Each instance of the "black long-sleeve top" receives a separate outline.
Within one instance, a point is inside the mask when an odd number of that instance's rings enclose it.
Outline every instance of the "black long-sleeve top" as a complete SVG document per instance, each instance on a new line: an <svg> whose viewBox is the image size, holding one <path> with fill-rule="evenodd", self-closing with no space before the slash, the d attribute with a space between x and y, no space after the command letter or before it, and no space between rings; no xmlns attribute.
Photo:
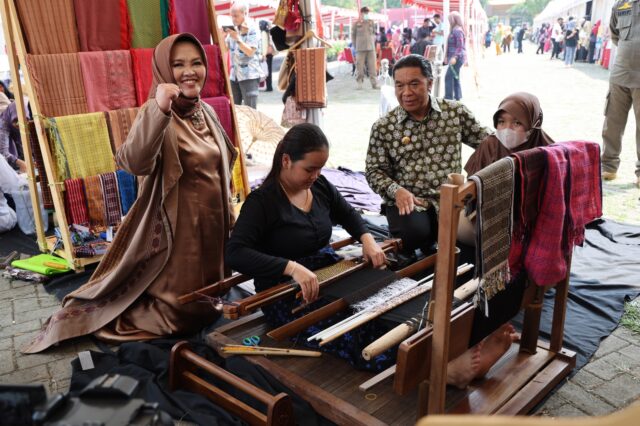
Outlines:
<svg viewBox="0 0 640 426"><path fill-rule="evenodd" d="M367 230L365 223L356 211L349 205L338 191L324 176L320 176L312 186L313 201L311 210L307 213L292 205L277 181L270 182L249 194L243 206L225 251L225 263L232 269L255 278L256 290L263 290L281 279L289 260L296 260L313 254L329 244L333 224L340 224L355 238L359 239Z"/></svg>

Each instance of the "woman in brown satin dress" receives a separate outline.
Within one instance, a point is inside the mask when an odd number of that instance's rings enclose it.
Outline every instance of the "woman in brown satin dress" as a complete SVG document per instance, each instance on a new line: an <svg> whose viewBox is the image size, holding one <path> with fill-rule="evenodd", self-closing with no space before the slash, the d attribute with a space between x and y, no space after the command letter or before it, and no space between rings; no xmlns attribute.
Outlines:
<svg viewBox="0 0 640 426"><path fill-rule="evenodd" d="M140 110L125 144L118 151L116 157L119 167L137 176L144 176L139 197L121 226L112 245L88 283L66 297L62 309L48 319L40 333L24 351L28 353L39 352L63 340L92 333L101 339L113 342L150 339L177 334L192 333L216 320L218 313L208 304L177 304L177 297L224 278L223 250L232 221L232 211L230 207L230 170L235 159L235 149L224 132L214 111L200 100L199 94L206 80L206 56L200 43L191 34L177 34L164 39L155 49L153 60L153 82L149 99Z"/></svg>

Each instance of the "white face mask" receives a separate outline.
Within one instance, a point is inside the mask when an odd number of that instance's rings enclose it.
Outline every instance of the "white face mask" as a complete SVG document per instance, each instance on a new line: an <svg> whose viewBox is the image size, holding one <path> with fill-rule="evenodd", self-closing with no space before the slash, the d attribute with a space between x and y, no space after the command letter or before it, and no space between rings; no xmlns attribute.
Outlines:
<svg viewBox="0 0 640 426"><path fill-rule="evenodd" d="M505 148L512 150L522 144L527 140L527 134L518 133L514 130L510 128L504 128L496 131L496 136Z"/></svg>

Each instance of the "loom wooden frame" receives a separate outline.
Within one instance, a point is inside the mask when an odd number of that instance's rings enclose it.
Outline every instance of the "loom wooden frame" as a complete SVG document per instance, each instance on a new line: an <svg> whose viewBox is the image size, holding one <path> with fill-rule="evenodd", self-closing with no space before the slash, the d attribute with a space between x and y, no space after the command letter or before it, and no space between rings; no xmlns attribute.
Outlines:
<svg viewBox="0 0 640 426"><path fill-rule="evenodd" d="M17 83L14 90L18 113L20 131L27 170L30 196L33 207L37 240L40 251L49 253L53 250L56 237L45 237L44 226L40 213L42 207L38 196L36 179L22 95L27 94L30 103L36 130L36 134L51 192L54 208L64 247L56 250L55 254L65 259L70 267L77 271L83 271L85 266L101 261L102 255L85 258L75 257L72 250L68 249L73 246L67 220L64 202L64 182L58 182L55 172L55 162L48 143L40 107L26 62L27 49L20 20L17 11L15 0L1 0L0 9L12 80ZM231 89L228 71L226 43L221 42L217 27L217 17L213 0L207 0L209 28L214 43L218 45L222 59L226 93L229 97L236 144L239 151L238 159L241 169L243 184L241 201L249 194L249 181L244 158L244 152L237 124L235 105L231 96ZM19 67L25 80L24 88L20 83Z"/></svg>

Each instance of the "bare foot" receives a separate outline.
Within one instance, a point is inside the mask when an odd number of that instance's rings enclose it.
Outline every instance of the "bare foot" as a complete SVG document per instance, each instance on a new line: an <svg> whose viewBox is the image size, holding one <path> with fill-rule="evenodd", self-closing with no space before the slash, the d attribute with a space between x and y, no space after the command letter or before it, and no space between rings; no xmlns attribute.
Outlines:
<svg viewBox="0 0 640 426"><path fill-rule="evenodd" d="M480 365L481 351L483 343L482 342L468 349L461 355L448 363L447 370L447 384L453 385L460 389L464 389L478 374L478 369Z"/></svg>
<svg viewBox="0 0 640 426"><path fill-rule="evenodd" d="M480 360L476 378L483 377L489 370L507 351L510 347L512 343L516 341L519 337L514 328L511 324L506 323L487 337L481 342L482 347L480 353Z"/></svg>

